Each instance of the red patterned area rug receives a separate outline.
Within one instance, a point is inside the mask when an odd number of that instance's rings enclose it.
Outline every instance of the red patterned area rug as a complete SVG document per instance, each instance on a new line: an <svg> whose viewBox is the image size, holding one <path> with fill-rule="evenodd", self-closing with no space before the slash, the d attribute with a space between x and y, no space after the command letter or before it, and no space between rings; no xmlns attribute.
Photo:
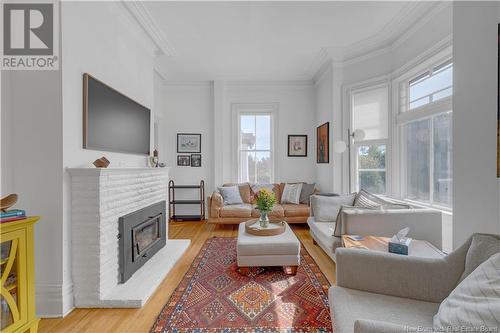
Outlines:
<svg viewBox="0 0 500 333"><path fill-rule="evenodd" d="M242 275L237 271L236 256L236 238L212 238L207 240L197 257L179 285L160 313L151 331L156 333L207 332L241 333L294 332L332 332L332 328L327 295L329 283L312 258L302 246L301 255L301 263L295 276L287 275L279 268L255 268L247 275Z"/></svg>

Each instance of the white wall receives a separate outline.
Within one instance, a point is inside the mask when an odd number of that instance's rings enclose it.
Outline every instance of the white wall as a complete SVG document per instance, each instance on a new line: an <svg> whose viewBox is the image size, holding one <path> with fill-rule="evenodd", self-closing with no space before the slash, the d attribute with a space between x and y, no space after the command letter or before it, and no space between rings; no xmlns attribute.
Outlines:
<svg viewBox="0 0 500 333"><path fill-rule="evenodd" d="M321 163L315 165L316 173L316 181L318 184L318 188L323 192L332 192L334 188L334 177L333 164L334 160L333 145L333 135L332 137L334 122L333 123L334 109L333 105L334 101L333 94L334 94L333 81L333 69L330 64L325 71L315 83L316 112L314 129L319 126L327 122L330 122L329 139L330 146L329 153L329 159L330 163L326 164ZM316 133L314 133L313 139L316 144ZM316 151L313 151L314 157L316 160Z"/></svg>
<svg viewBox="0 0 500 333"><path fill-rule="evenodd" d="M162 123L160 129L163 134L159 144L160 161L164 161L171 168L170 177L178 185L198 184L201 180L205 181L206 196L214 190L213 175L214 160L213 135L213 85L207 82L201 83L178 85L165 85L160 87L161 95L161 109L157 110L162 116ZM189 167L177 166L177 155L187 155L185 154L178 154L176 145L177 133L200 133L202 137L201 141L202 167ZM199 214L199 206L184 206L176 205L176 214ZM198 193L194 190L176 190L176 198L195 198Z"/></svg>
<svg viewBox="0 0 500 333"><path fill-rule="evenodd" d="M224 111L226 118L231 120L230 125L224 128L230 139L224 142L224 147L216 147L216 149L224 149L232 155L236 154L236 149L233 144L235 131L232 112L232 105L238 103L278 103L277 132L274 136L275 140L275 182L293 182L297 181L314 182L315 178L315 108L314 87L311 82L294 81L279 83L229 83L225 85L224 100ZM308 135L308 157L287 157L287 142L289 134L303 134ZM225 172L231 172L229 176L225 174L225 179L232 181L237 181L237 171L233 163Z"/></svg>
<svg viewBox="0 0 500 333"><path fill-rule="evenodd" d="M206 195L210 194L220 183L237 181L235 167L232 162L233 146L233 125L231 112L233 103L279 103L277 123L275 168L276 182L308 181L315 182L315 107L314 88L312 83L299 81L283 82L217 82L169 83L164 86L161 113L165 120L162 127L166 134L166 140L160 144L160 158L172 167L172 179L179 183L197 183L201 179L206 180ZM176 167L176 135L183 132L202 134L202 168ZM308 156L304 158L291 158L287 156L287 134L308 134ZM213 131L217 125L217 134Z"/></svg>
<svg viewBox="0 0 500 333"><path fill-rule="evenodd" d="M153 54L151 48L145 44L137 25L131 21L119 3L106 2L90 3L64 2L61 6L61 71L24 71L4 73L2 83L2 129L17 129L2 131L2 184L6 185L2 191L17 192L20 196L18 207L27 209L28 213L43 216L36 227L35 244L35 271L36 277L37 311L40 316L61 316L73 308L70 247L71 242L69 177L65 171L65 167L87 166L98 157L105 155L111 160L113 166L128 165L145 165L146 157L82 150L82 73L88 72L146 106L151 107L153 100Z"/></svg>
<svg viewBox="0 0 500 333"><path fill-rule="evenodd" d="M37 309L60 313L62 309L61 303L64 265L62 247L63 239L62 220L63 186L62 182L63 166L62 143L61 81L60 71L17 71L3 74L4 83L2 87L2 122L9 130L2 133L2 164L7 161L8 167L2 169L2 190L1 196L13 192L19 194L19 200L15 207L25 209L28 215L39 215L42 219L35 225L35 270L37 301Z"/></svg>
<svg viewBox="0 0 500 333"><path fill-rule="evenodd" d="M496 2L453 2L454 85L453 113L454 185L453 201L454 209L454 217L453 238L455 247L459 246L468 236L475 232L486 232L500 234L499 209L499 182L496 177L497 113L497 98L498 24L500 20L500 4Z"/></svg>

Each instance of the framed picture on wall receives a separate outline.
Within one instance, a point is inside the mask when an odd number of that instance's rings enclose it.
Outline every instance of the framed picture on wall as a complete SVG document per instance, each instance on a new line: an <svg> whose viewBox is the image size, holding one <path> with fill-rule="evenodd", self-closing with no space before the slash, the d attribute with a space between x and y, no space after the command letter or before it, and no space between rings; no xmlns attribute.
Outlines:
<svg viewBox="0 0 500 333"><path fill-rule="evenodd" d="M177 158L177 166L190 166L190 163L191 159L190 155L178 155Z"/></svg>
<svg viewBox="0 0 500 333"><path fill-rule="evenodd" d="M202 154L191 154L191 167L201 167Z"/></svg>
<svg viewBox="0 0 500 333"><path fill-rule="evenodd" d="M177 153L201 153L201 134L183 133L178 133L177 136Z"/></svg>
<svg viewBox="0 0 500 333"><path fill-rule="evenodd" d="M329 122L327 122L317 127L317 148L316 146L317 154L317 163L329 163Z"/></svg>
<svg viewBox="0 0 500 333"><path fill-rule="evenodd" d="M288 135L288 157L306 157L307 155L307 135Z"/></svg>

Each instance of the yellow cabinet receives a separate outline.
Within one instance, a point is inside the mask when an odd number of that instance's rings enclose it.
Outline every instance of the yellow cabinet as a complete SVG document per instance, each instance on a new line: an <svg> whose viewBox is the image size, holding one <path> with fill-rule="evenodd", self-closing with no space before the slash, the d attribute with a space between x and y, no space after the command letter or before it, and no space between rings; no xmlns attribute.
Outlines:
<svg viewBox="0 0 500 333"><path fill-rule="evenodd" d="M35 292L34 269L34 225L39 219L39 217L30 217L22 220L0 224L0 248L1 278L0 313L0 329L2 333L19 332L28 332L33 333L37 331L38 323L35 312Z"/></svg>

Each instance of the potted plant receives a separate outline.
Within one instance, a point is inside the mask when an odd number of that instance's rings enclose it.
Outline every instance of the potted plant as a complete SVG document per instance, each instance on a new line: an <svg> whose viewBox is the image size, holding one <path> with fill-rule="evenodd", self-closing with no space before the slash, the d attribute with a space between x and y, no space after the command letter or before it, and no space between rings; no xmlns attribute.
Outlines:
<svg viewBox="0 0 500 333"><path fill-rule="evenodd" d="M255 195L255 200L257 208L260 212L260 216L259 221L261 228L267 228L269 224L269 217L268 215L271 210L276 202L276 198L275 193L265 188L258 191Z"/></svg>

